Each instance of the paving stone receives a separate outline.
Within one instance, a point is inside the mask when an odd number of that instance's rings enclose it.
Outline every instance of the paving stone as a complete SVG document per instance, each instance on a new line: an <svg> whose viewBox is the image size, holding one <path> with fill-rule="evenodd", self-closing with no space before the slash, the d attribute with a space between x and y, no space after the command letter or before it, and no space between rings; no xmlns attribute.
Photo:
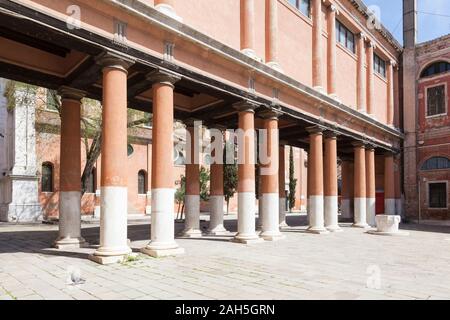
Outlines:
<svg viewBox="0 0 450 320"><path fill-rule="evenodd" d="M177 239L177 243L186 250L185 256L156 259L141 255L137 261L105 266L98 265L86 259L73 256L57 256L41 253L46 251L45 246L54 240L56 226L34 226L30 227L8 225L7 230L0 223L0 248L8 247L0 255L0 299L75 299L79 300L94 299L284 299L450 299L450 277L446 276L450 259L445 240L449 236L440 232L425 232L411 231L409 237L397 238L370 236L344 225L344 232L323 237L304 233L305 227L299 226L286 231L287 239L275 243L265 242L253 247L220 241ZM78 267L85 282L75 286L67 285L68 267ZM149 228L135 225L129 227L131 238L146 239ZM380 290L367 287L377 276L380 284ZM94 249L74 249L73 253L91 253ZM133 247L142 247L148 240L132 242ZM98 228L89 231L93 239L98 239ZM39 237L30 240L29 232L39 231ZM235 228L235 222L229 220L230 225Z"/></svg>

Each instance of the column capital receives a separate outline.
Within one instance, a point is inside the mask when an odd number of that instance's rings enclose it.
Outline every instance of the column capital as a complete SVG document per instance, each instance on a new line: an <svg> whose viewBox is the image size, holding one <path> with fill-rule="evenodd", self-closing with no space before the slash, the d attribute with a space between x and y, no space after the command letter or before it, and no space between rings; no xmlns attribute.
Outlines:
<svg viewBox="0 0 450 320"><path fill-rule="evenodd" d="M376 44L375 41L372 40L367 38L367 44L369 48L373 48L374 49L376 48Z"/></svg>
<svg viewBox="0 0 450 320"><path fill-rule="evenodd" d="M317 125L313 125L313 126L306 127L306 131L311 134L322 134L325 130L326 129L322 127Z"/></svg>
<svg viewBox="0 0 450 320"><path fill-rule="evenodd" d="M389 65L393 67L394 69L397 65L397 62L395 60L391 59L388 60Z"/></svg>
<svg viewBox="0 0 450 320"><path fill-rule="evenodd" d="M366 144L365 142L361 141L355 141L351 143L353 147L358 148L365 148Z"/></svg>
<svg viewBox="0 0 450 320"><path fill-rule="evenodd" d="M65 86L61 86L58 90L58 93L61 97L61 99L66 99L80 101L86 96L86 92L84 91Z"/></svg>
<svg viewBox="0 0 450 320"><path fill-rule="evenodd" d="M374 151L375 149L375 145L370 143L369 143L365 145L366 150L369 151Z"/></svg>
<svg viewBox="0 0 450 320"><path fill-rule="evenodd" d="M335 131L330 130L326 130L324 133L324 138L329 139L337 139L337 137L341 134Z"/></svg>
<svg viewBox="0 0 450 320"><path fill-rule="evenodd" d="M100 65L104 68L114 68L119 69L125 72L126 72L129 67L135 63L135 59L134 61L131 57L124 56L117 53L107 51L102 53L95 58L96 63Z"/></svg>
<svg viewBox="0 0 450 320"><path fill-rule="evenodd" d="M356 35L361 39L365 41L366 39L367 38L365 33L363 32L361 32Z"/></svg>
<svg viewBox="0 0 450 320"><path fill-rule="evenodd" d="M279 142L280 146L288 146L288 142L289 141L285 140L280 139Z"/></svg>
<svg viewBox="0 0 450 320"><path fill-rule="evenodd" d="M242 100L242 101L235 103L232 105L234 109L240 112L250 112L254 113L255 111L259 106L257 103L246 100Z"/></svg>
<svg viewBox="0 0 450 320"><path fill-rule="evenodd" d="M161 69L156 69L146 75L146 79L152 83L153 84L151 85L160 83L161 84L165 84L174 87L174 84L180 80L181 80L181 76L177 74L167 70Z"/></svg>
<svg viewBox="0 0 450 320"><path fill-rule="evenodd" d="M271 109L266 109L260 112L258 112L257 116L263 119L267 119L278 120L279 116L283 115L281 114L283 113L279 110L274 108L269 108Z"/></svg>
<svg viewBox="0 0 450 320"><path fill-rule="evenodd" d="M339 11L335 5L333 4L331 4L328 8L330 12L333 12L337 15L339 15L340 12Z"/></svg>

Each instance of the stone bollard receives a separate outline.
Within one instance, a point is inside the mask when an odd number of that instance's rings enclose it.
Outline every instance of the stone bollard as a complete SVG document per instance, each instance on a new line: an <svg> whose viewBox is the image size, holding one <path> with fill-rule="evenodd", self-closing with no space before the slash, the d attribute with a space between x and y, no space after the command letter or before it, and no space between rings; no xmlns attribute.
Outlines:
<svg viewBox="0 0 450 320"><path fill-rule="evenodd" d="M401 220L401 217L397 215L376 215L375 219L377 228L376 230L369 230L368 233L378 235L393 235L391 236L400 235L409 235L409 233L404 231L400 231L399 228L399 224Z"/></svg>

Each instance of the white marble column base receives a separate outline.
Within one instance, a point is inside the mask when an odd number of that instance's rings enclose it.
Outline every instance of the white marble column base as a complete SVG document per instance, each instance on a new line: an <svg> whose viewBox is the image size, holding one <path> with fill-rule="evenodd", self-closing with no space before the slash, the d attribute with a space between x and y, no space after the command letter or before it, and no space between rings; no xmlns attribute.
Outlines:
<svg viewBox="0 0 450 320"><path fill-rule="evenodd" d="M174 197L175 189L158 188L160 189L152 189L152 203L151 226L151 241L147 246L141 249L142 253L155 257L161 257L178 255L184 253L184 249L179 247L174 238Z"/></svg>
<svg viewBox="0 0 450 320"><path fill-rule="evenodd" d="M403 202L401 198L398 198L394 201L396 201L396 214L397 214L401 216L403 215Z"/></svg>
<svg viewBox="0 0 450 320"><path fill-rule="evenodd" d="M173 7L167 4L159 4L154 8L157 10L174 19L180 22L182 22L183 21L181 17L177 15Z"/></svg>
<svg viewBox="0 0 450 320"><path fill-rule="evenodd" d="M216 236L227 235L231 235L231 233L224 228L223 221L224 212L223 208L224 204L224 195L213 195L209 197L210 213L210 220L208 229L206 233L208 235Z"/></svg>
<svg viewBox="0 0 450 320"><path fill-rule="evenodd" d="M385 214L388 215L395 215L396 213L396 199L386 199L384 200L385 206Z"/></svg>
<svg viewBox="0 0 450 320"><path fill-rule="evenodd" d="M279 198L279 224L280 228L284 228L289 227L286 221L286 198Z"/></svg>
<svg viewBox="0 0 450 320"><path fill-rule="evenodd" d="M251 49L242 49L241 52L251 58L256 59L254 60L259 60L256 54L255 50Z"/></svg>
<svg viewBox="0 0 450 320"><path fill-rule="evenodd" d="M279 72L283 72L283 71L279 63L278 62L274 62L270 61L271 62L267 62L267 65L275 70Z"/></svg>
<svg viewBox="0 0 450 320"><path fill-rule="evenodd" d="M142 253L150 256L156 258L167 257L172 256L176 256L185 254L185 252L184 248L178 247L179 248L169 249L151 249L146 247L141 249Z"/></svg>
<svg viewBox="0 0 450 320"><path fill-rule="evenodd" d="M108 264L122 261L124 257L131 253L131 249L128 245L127 230L127 187L118 187L109 186L101 188L101 206L100 229L100 247L88 258L91 260L101 264Z"/></svg>
<svg viewBox="0 0 450 320"><path fill-rule="evenodd" d="M238 192L238 232L232 241L247 244L254 243L263 242L263 239L258 237L255 230L255 192Z"/></svg>
<svg viewBox="0 0 450 320"><path fill-rule="evenodd" d="M193 238L198 238L202 236L202 233L200 229L200 195L185 195L185 229L181 232L180 237Z"/></svg>
<svg viewBox="0 0 450 320"><path fill-rule="evenodd" d="M307 230L305 230L309 233L318 234L326 234L330 232L324 227L324 199L323 195L310 195L308 201L308 214L309 226Z"/></svg>
<svg viewBox="0 0 450 320"><path fill-rule="evenodd" d="M105 265L110 264L120 263L125 262L129 254L131 254L131 248L130 251L121 255L103 256L92 254L88 256L88 259L99 264Z"/></svg>
<svg viewBox="0 0 450 320"><path fill-rule="evenodd" d="M260 220L262 217L262 231L259 236L267 241L274 241L279 240L285 238L279 230L279 197L278 193L266 193L261 195L260 200L261 205L260 206L261 213L260 214Z"/></svg>
<svg viewBox="0 0 450 320"><path fill-rule="evenodd" d="M341 217L344 219L350 219L352 218L351 205L351 200L346 198L341 200Z"/></svg>
<svg viewBox="0 0 450 320"><path fill-rule="evenodd" d="M80 237L78 238L58 238L53 245L54 248L58 249L62 249L79 248L88 247L89 245L85 240L84 238Z"/></svg>
<svg viewBox="0 0 450 320"><path fill-rule="evenodd" d="M362 228L369 228L371 227L367 224L366 215L366 198L354 198L354 223L351 227Z"/></svg>
<svg viewBox="0 0 450 320"><path fill-rule="evenodd" d="M328 231L333 232L338 232L342 231L338 224L338 197L336 196L325 196L324 199L324 207L325 223L325 227Z"/></svg>
<svg viewBox="0 0 450 320"><path fill-rule="evenodd" d="M314 89L315 90L323 94L326 94L324 88L321 86L315 86Z"/></svg>
<svg viewBox="0 0 450 320"><path fill-rule="evenodd" d="M366 201L366 209L367 219L367 223L372 227L376 226L375 218L376 214L376 198L367 198Z"/></svg>
<svg viewBox="0 0 450 320"><path fill-rule="evenodd" d="M60 191L59 208L59 235L53 246L59 249L80 247L86 242L81 236L81 191Z"/></svg>

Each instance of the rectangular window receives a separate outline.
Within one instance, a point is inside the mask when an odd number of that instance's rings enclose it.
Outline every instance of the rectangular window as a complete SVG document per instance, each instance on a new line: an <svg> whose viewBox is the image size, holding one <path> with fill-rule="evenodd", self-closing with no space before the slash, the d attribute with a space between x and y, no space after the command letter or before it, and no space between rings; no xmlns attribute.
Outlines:
<svg viewBox="0 0 450 320"><path fill-rule="evenodd" d="M301 12L308 17L310 17L310 0L289 0L289 3L299 10Z"/></svg>
<svg viewBox="0 0 450 320"><path fill-rule="evenodd" d="M385 78L386 76L386 62L378 56L379 55L374 54L374 71Z"/></svg>
<svg viewBox="0 0 450 320"><path fill-rule="evenodd" d="M445 114L446 110L445 109L445 85L438 85L440 86L430 87L432 88L427 88L427 116L432 116L436 115Z"/></svg>
<svg viewBox="0 0 450 320"><path fill-rule="evenodd" d="M349 50L353 53L355 53L355 43L354 34L341 23L337 20L336 21L336 41L338 42Z"/></svg>
<svg viewBox="0 0 450 320"><path fill-rule="evenodd" d="M429 183L429 208L435 208L446 209L447 207L447 184L444 182L440 183Z"/></svg>

